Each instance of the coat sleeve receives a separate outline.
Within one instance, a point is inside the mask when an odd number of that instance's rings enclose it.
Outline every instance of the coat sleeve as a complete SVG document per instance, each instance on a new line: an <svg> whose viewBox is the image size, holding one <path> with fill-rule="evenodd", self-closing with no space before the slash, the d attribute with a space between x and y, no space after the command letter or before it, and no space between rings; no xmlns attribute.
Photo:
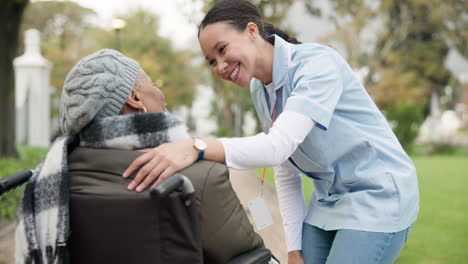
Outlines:
<svg viewBox="0 0 468 264"><path fill-rule="evenodd" d="M263 247L263 242L260 236L254 231L240 202L229 180L229 172L226 166L218 163L214 163L209 172L203 191L201 199L202 221L202 235L204 255L206 263L225 263L234 257L253 249Z"/></svg>

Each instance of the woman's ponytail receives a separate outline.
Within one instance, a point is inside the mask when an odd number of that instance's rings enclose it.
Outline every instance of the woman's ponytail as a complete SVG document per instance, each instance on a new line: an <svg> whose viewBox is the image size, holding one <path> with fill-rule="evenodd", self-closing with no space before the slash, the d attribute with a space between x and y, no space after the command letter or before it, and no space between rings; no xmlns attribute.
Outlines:
<svg viewBox="0 0 468 264"><path fill-rule="evenodd" d="M275 27L273 24L267 21L263 20L263 26L265 35L264 38L266 39L270 36L274 34L275 34L282 38L288 42L294 44L303 44L295 38L290 36L284 31Z"/></svg>

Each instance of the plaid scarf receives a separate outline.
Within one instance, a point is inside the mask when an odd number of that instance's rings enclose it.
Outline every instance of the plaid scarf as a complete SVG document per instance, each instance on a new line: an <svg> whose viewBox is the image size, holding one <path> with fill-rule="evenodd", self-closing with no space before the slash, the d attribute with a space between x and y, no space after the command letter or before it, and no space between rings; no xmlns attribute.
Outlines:
<svg viewBox="0 0 468 264"><path fill-rule="evenodd" d="M16 231L16 242L15 263L20 264L55 264L68 263L67 248L67 241L70 233L69 226L69 184L67 164L67 153L78 142L71 137L60 137L54 141L42 163L36 168L24 191L23 198L18 211L18 221ZM95 120L82 130L79 136L79 145L83 147L125 149L129 150L143 148L154 147L166 142L174 142L189 138L186 127L183 122L166 112L152 113L113 116Z"/></svg>

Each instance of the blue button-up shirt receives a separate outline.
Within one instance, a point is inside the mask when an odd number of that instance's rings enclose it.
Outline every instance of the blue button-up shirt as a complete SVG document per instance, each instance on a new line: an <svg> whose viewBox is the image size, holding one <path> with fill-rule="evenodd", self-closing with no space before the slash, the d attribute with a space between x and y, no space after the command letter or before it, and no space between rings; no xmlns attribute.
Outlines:
<svg viewBox="0 0 468 264"><path fill-rule="evenodd" d="M267 95L263 83L254 79L251 83L251 93L256 110L265 132L269 130L271 123L272 104L277 101L277 116L284 110L297 112L309 117L317 123L289 160L292 164L305 175L313 179L314 189L304 221L325 230L350 229L378 232L395 232L405 229L415 221L419 208L419 194L415 167L395 136L384 117L344 59L335 51L329 47L317 44L304 44L296 45L288 43L275 35L273 73L273 83L279 97Z"/></svg>

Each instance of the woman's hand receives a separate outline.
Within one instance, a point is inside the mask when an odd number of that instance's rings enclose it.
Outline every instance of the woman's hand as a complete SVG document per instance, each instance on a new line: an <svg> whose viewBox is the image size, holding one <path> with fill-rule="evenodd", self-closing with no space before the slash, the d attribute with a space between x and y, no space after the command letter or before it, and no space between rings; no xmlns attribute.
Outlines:
<svg viewBox="0 0 468 264"><path fill-rule="evenodd" d="M188 139L178 142L161 144L161 145L148 151L133 161L124 173L122 177L126 178L133 174L137 169L141 167L140 171L138 173L128 186L128 190L134 190L136 187L136 191L140 192L146 189L150 185L155 186L176 172L190 165L195 162L198 156L198 151L193 146L193 139Z"/></svg>
<svg viewBox="0 0 468 264"><path fill-rule="evenodd" d="M302 256L301 251L297 250L289 252L288 253L288 264L304 264L304 262Z"/></svg>

